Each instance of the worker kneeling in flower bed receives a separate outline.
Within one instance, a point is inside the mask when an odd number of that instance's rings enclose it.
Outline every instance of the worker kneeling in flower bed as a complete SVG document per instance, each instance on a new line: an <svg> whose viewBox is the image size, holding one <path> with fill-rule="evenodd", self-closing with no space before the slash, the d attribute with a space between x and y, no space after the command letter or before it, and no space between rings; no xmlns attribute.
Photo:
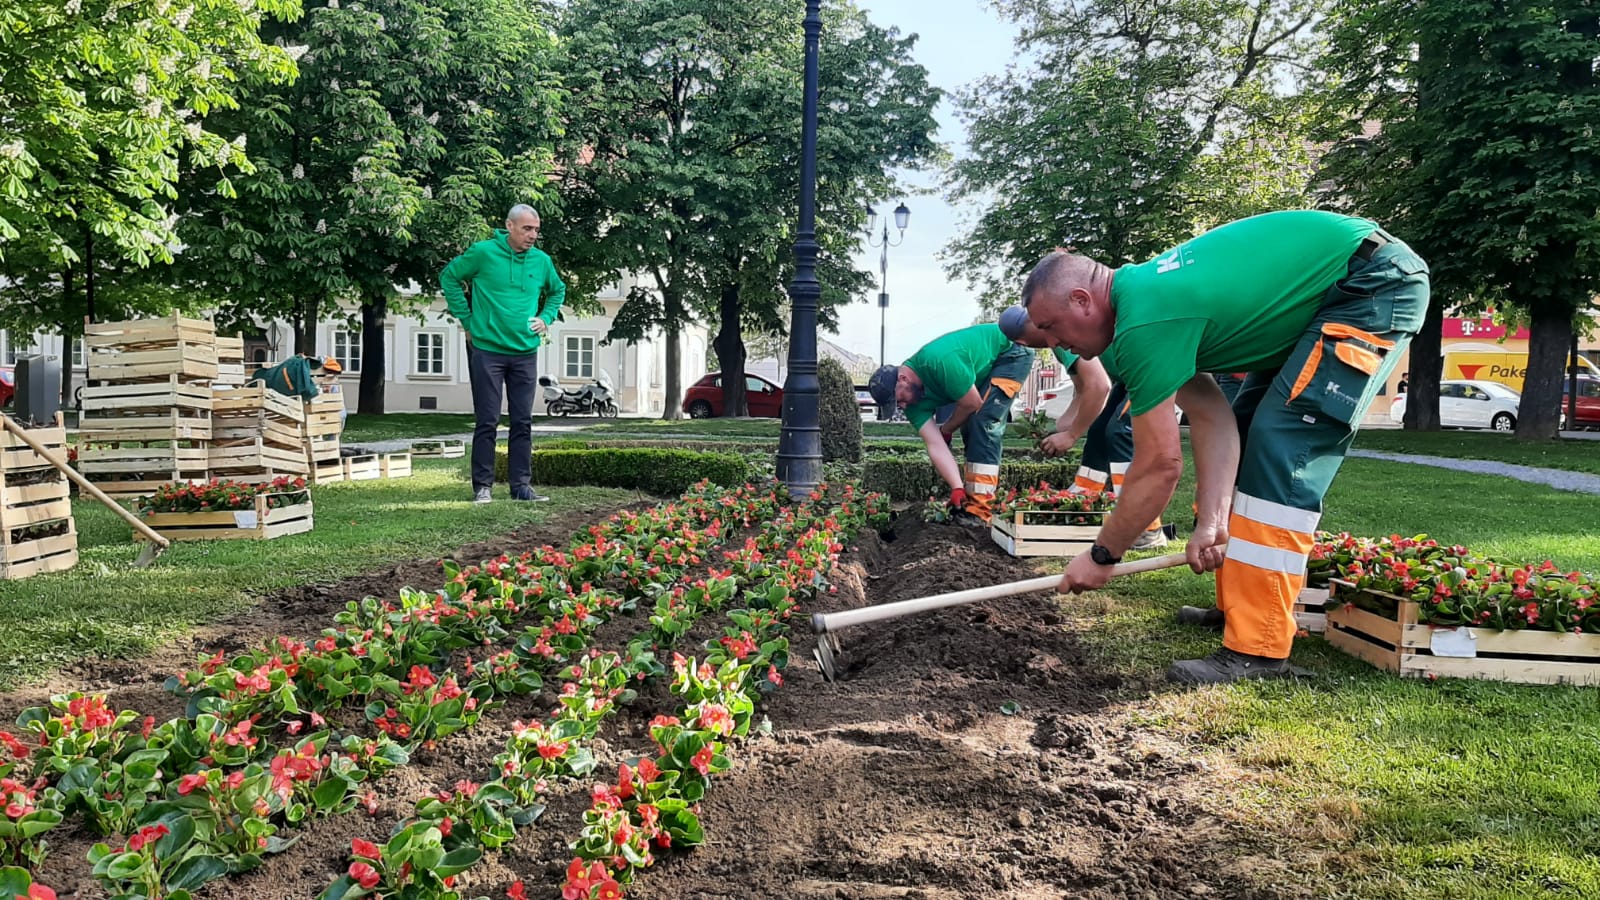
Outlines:
<svg viewBox="0 0 1600 900"><path fill-rule="evenodd" d="M1033 348L1014 342L997 323L985 323L951 332L930 342L900 366L884 365L869 379L869 390L878 404L890 409L903 404L907 420L923 439L934 468L951 489L950 501L956 521L966 524L988 524L997 488L1007 415L1035 360ZM1090 422L1098 413L1110 384L1099 364L1069 355L1065 360L1077 391L1074 404L1082 403ZM962 432L966 465L964 473L957 465L950 445L957 430ZM935 415L946 404L955 404L952 413L940 424ZM1036 329L1031 333L1043 348L1046 337Z"/></svg>
<svg viewBox="0 0 1600 900"><path fill-rule="evenodd" d="M1322 501L1366 410L1423 321L1429 298L1428 266L1410 248L1368 220L1317 211L1289 211L1256 216L1219 227L1147 262L1115 269L1067 251L1055 251L1039 263L1025 283L1022 300L1034 323L1079 356L1098 359L1129 391L1135 451L1125 490L1090 552L1072 559L1062 581L1062 591L1092 590L1105 584L1122 554L1169 501L1181 474L1183 458L1174 403L1181 403L1190 420L1197 479L1197 523L1186 553L1194 571L1217 571L1217 608L1224 620L1223 648L1208 658L1174 663L1167 676L1182 683L1213 683L1284 675L1296 627L1293 612L1320 517ZM1208 372L1249 372L1231 407Z"/></svg>

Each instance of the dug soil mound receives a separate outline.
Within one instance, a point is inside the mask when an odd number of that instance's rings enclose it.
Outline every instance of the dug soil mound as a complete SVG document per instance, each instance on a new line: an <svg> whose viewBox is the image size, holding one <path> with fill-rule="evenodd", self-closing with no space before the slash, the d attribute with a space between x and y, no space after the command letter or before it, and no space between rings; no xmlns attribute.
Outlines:
<svg viewBox="0 0 1600 900"><path fill-rule="evenodd" d="M1040 594L943 610L844 630L837 683L825 683L814 665L794 665L767 709L775 734L738 750L733 770L718 780L703 806L708 843L690 854L672 856L641 878L628 896L664 900L684 898L1059 898L1289 897L1297 893L1263 883L1262 872L1274 870L1262 845L1199 809L1192 797L1224 787L1173 746L1128 725L1118 706L1134 688L1098 670L1064 627L1051 595ZM1039 571L1002 553L985 534L957 526L925 524L902 515L891 543L869 535L849 558L829 607L857 607L1036 577ZM797 633L796 659L810 656L812 639Z"/></svg>

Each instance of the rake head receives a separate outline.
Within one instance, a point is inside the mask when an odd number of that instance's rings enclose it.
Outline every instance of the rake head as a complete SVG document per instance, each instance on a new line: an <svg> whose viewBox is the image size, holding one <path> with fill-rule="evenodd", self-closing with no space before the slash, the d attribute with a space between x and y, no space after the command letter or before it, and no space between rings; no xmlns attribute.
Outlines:
<svg viewBox="0 0 1600 900"><path fill-rule="evenodd" d="M818 632L817 637L817 642L813 652L813 656L825 681L831 683L835 682L837 678L837 672L835 654L842 654L842 648L836 636L827 632ZM813 618L813 628L818 624Z"/></svg>

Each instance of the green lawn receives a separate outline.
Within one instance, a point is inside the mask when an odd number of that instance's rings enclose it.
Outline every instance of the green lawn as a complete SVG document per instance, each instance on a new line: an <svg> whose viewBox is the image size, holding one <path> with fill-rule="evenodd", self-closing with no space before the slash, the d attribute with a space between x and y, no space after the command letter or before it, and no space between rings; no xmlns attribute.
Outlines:
<svg viewBox="0 0 1600 900"><path fill-rule="evenodd" d="M82 656L134 656L193 626L250 606L259 594L288 586L333 580L408 559L443 554L465 543L498 535L565 510L592 508L634 497L634 492L595 488L552 488L550 503L526 504L505 501L503 486L495 503L475 507L461 460L418 461L416 474L406 479L336 484L313 488L316 524L313 532L273 540L176 543L147 570L130 567L138 551L128 525L94 501L73 503L80 539L80 563L66 572L0 584L0 659L6 660L0 688L7 688Z"/></svg>
<svg viewBox="0 0 1600 900"><path fill-rule="evenodd" d="M440 413L389 413L378 415L350 413L340 440L345 444L351 445L372 441L430 437L451 434L470 433L474 427L474 417L470 414Z"/></svg>
<svg viewBox="0 0 1600 900"><path fill-rule="evenodd" d="M1400 680L1345 657L1318 638L1302 638L1292 660L1315 674L1303 680L1184 691L1160 684L1152 695L1129 698L1129 715L1177 736L1235 787L1210 799L1221 814L1281 836L1296 857L1321 856L1329 896L1367 898L1447 898L1600 897L1600 857L1593 852L1600 826L1600 705L1594 688L1522 686L1452 680ZM1510 560L1553 559L1562 566L1600 572L1600 504L1598 498L1484 476L1450 474L1406 464L1354 459L1347 462L1328 498L1323 527L1370 535L1427 533ZM1213 580L1180 570L1128 579L1109 591L1064 602L1078 629L1107 667L1144 678L1157 677L1172 660L1207 654L1218 642L1213 634L1172 623L1178 605L1211 603ZM1188 524L1191 483L1187 481L1169 509L1172 520Z"/></svg>
<svg viewBox="0 0 1600 900"><path fill-rule="evenodd" d="M1600 441L1574 439L1549 442L1523 442L1508 434L1476 431L1412 432L1386 429L1359 432L1355 442L1357 448L1384 452L1407 453L1458 458L1492 460L1524 465L1600 474Z"/></svg>

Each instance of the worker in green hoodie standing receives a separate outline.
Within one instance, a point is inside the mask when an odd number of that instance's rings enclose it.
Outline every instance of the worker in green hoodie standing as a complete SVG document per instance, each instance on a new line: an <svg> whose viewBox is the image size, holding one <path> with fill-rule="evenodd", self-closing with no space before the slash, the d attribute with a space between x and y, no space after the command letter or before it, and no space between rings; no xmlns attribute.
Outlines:
<svg viewBox="0 0 1600 900"><path fill-rule="evenodd" d="M534 246L541 223L537 211L520 203L510 209L504 230L497 229L493 238L477 242L446 266L439 279L451 315L461 324L466 334L476 424L472 449L472 477L475 503L490 503L494 472L494 454L503 393L509 415L509 479L512 500L548 501L531 486L531 442L532 408L537 376L535 355L564 301L565 287L548 255ZM467 297L463 285L470 285L471 297Z"/></svg>

